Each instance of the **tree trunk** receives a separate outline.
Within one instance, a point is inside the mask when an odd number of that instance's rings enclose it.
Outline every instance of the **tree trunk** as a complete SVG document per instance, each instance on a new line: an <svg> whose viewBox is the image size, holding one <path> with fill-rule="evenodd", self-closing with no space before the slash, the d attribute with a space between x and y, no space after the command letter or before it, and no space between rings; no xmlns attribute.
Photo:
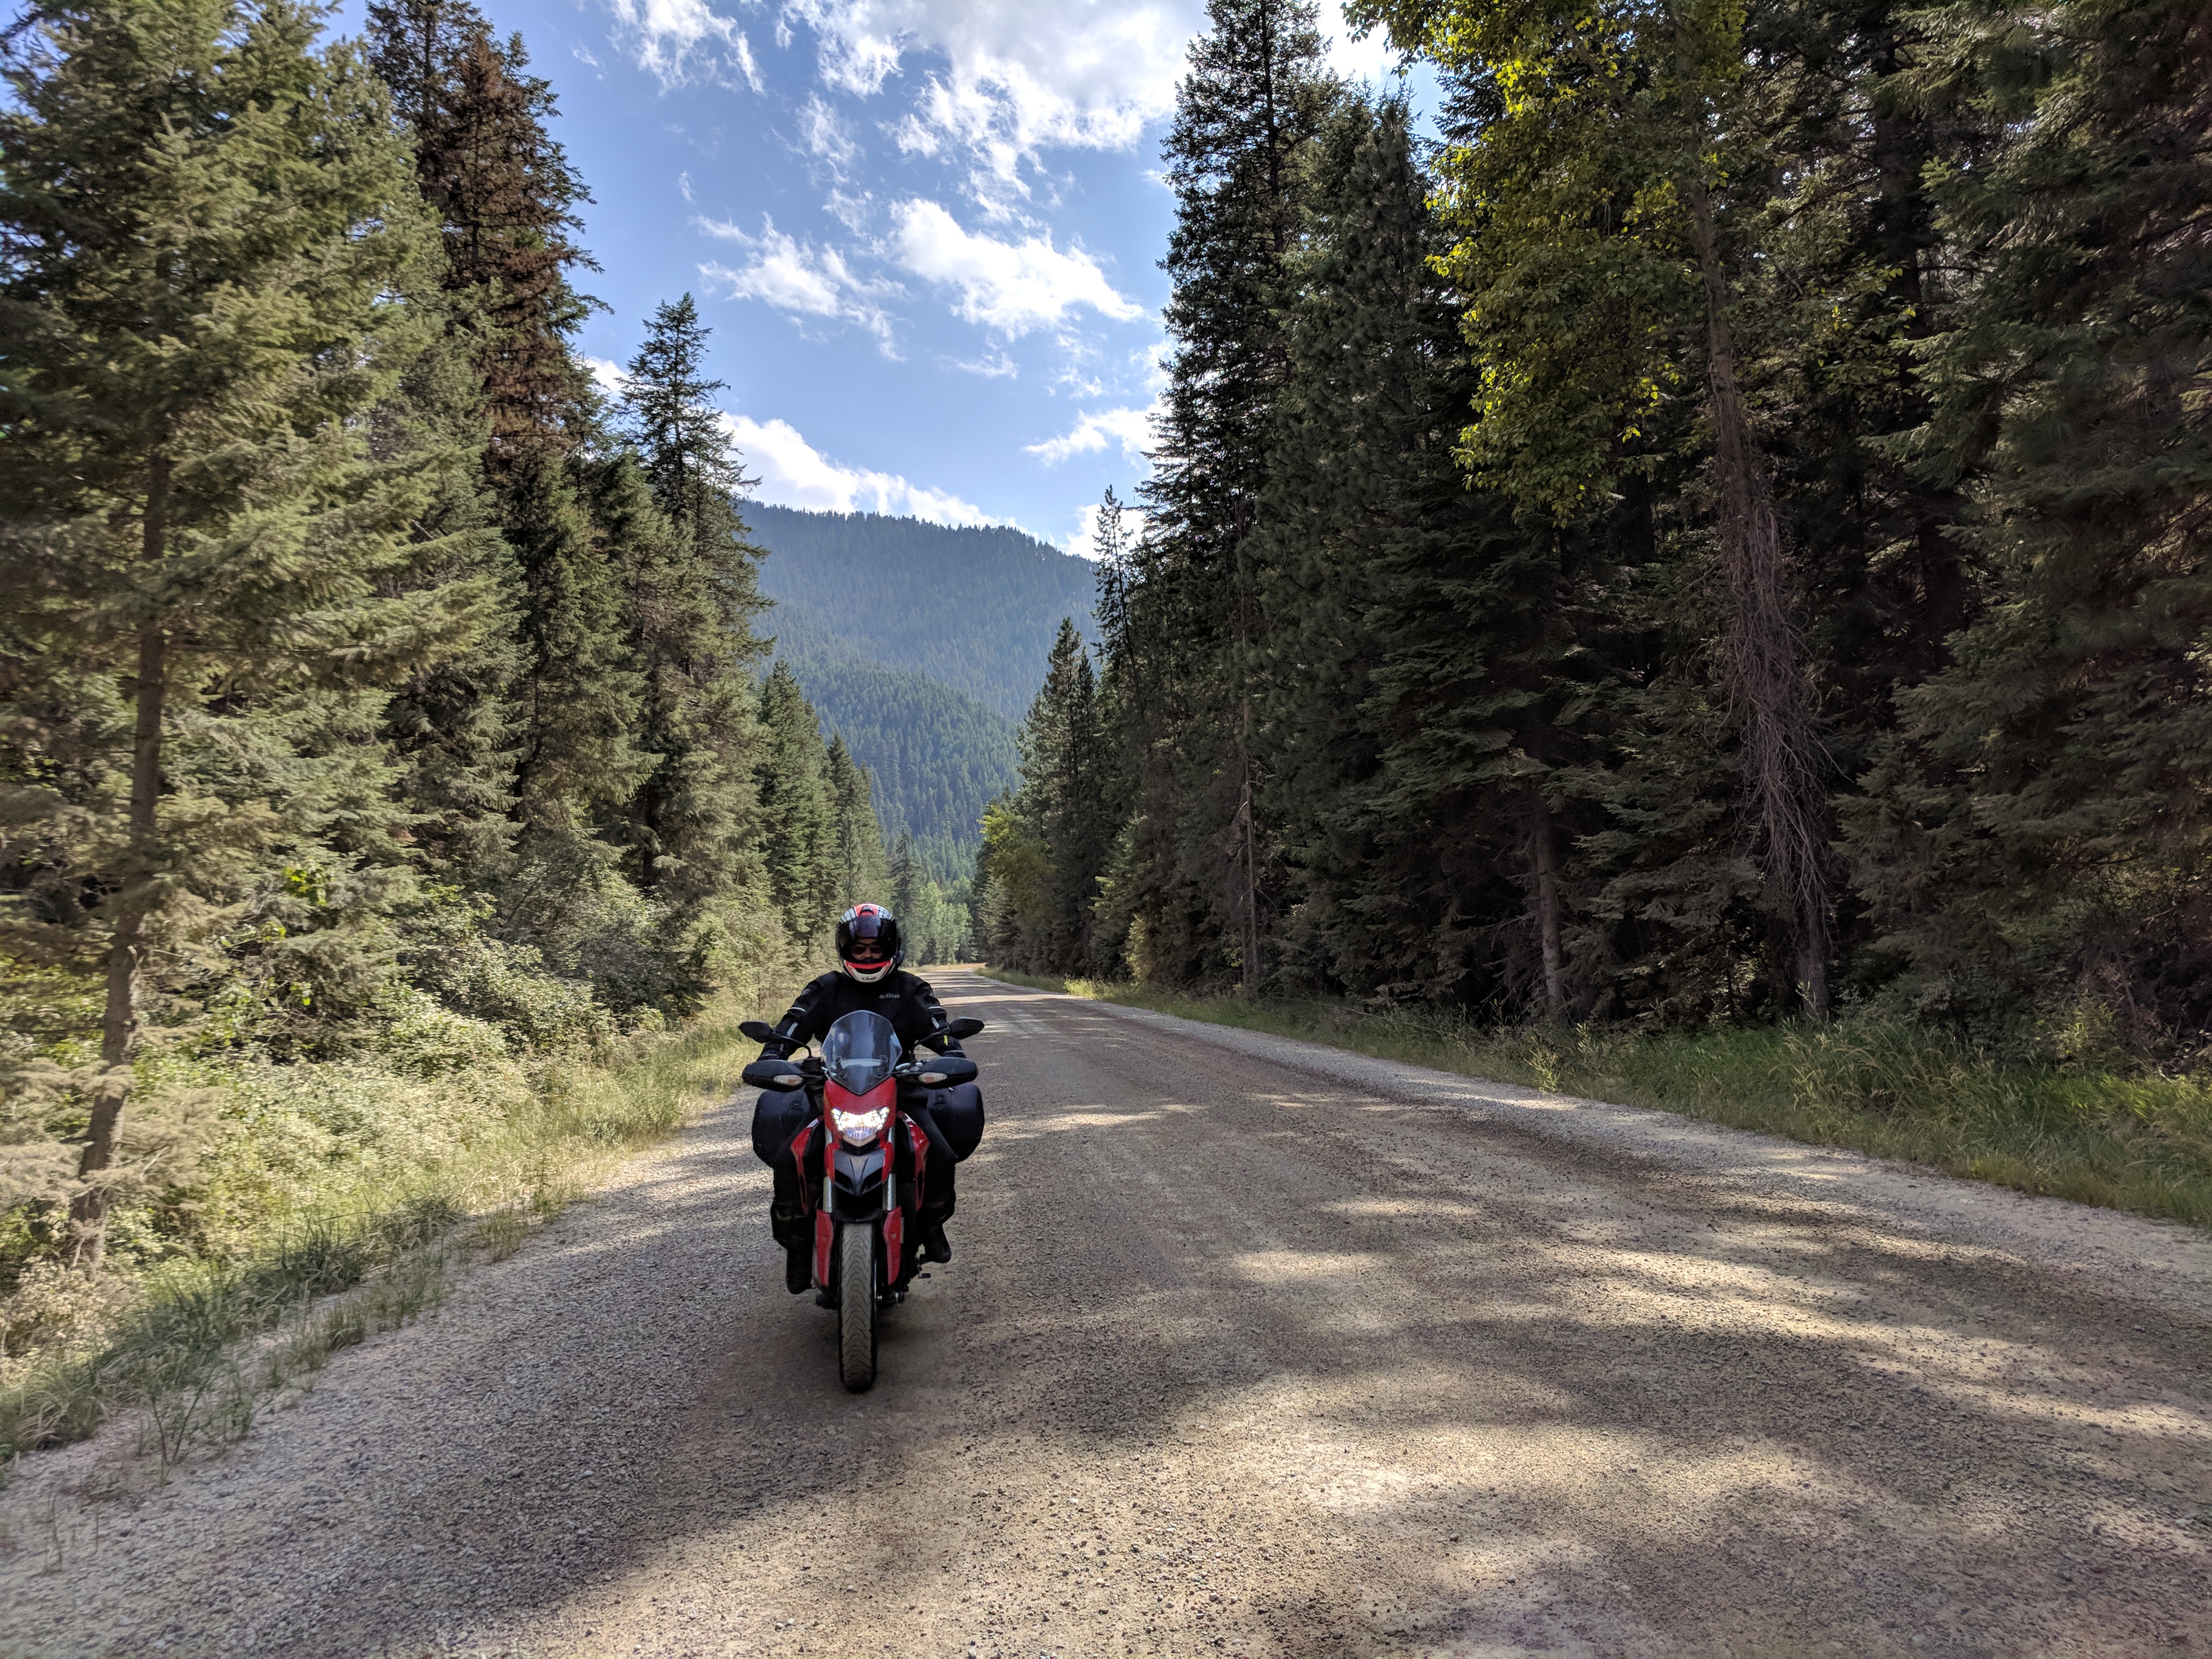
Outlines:
<svg viewBox="0 0 2212 1659"><path fill-rule="evenodd" d="M101 1176L114 1164L131 1085L128 1067L137 1032L137 994L156 873L157 805L167 684L167 635L159 621L148 621L139 630L128 848L107 964L101 1050L102 1066L78 1174L84 1185L70 1206L77 1263L96 1271L101 1261L112 1191ZM164 556L170 462L158 455L150 462L142 556L155 563Z"/></svg>
<svg viewBox="0 0 2212 1659"><path fill-rule="evenodd" d="M1806 1013L1823 1020L1830 1010L1825 965L1828 943L1826 880L1809 694L1799 661L1797 632L1790 612L1790 575L1768 477L1742 406L1727 313L1729 296L1709 195L1698 182L1687 192L1709 314L1709 361L1720 496L1719 529L1730 610L1725 650L1730 696L1744 730L1745 757L1765 843L1768 876L1790 915L1796 931L1799 992Z"/></svg>
<svg viewBox="0 0 2212 1659"><path fill-rule="evenodd" d="M1535 874L1535 903L1541 958L1546 1019L1553 1025L1565 1023L1566 1009L1564 980L1557 855L1550 811L1539 803L1531 836L1532 860Z"/></svg>

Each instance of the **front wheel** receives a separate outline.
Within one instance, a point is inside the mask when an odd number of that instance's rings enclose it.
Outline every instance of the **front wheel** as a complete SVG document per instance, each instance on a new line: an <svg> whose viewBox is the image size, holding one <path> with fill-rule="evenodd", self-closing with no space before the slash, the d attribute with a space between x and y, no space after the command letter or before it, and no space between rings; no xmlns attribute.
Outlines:
<svg viewBox="0 0 2212 1659"><path fill-rule="evenodd" d="M848 1390L858 1392L869 1389L875 1379L877 1325L878 1312L876 1283L877 1230L872 1224L854 1223L841 1227L838 1255L838 1334L841 1381Z"/></svg>

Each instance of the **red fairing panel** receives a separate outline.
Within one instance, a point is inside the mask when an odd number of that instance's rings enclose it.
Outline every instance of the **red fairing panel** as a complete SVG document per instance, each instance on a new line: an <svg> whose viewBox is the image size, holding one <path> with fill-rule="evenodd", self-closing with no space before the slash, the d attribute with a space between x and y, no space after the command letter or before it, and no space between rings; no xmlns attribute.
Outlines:
<svg viewBox="0 0 2212 1659"><path fill-rule="evenodd" d="M819 1121L807 1124L794 1138L790 1149L794 1163L801 1176L801 1196L803 1207L811 1210L818 1206L819 1194L812 1182L805 1176L811 1141L820 1127Z"/></svg>
<svg viewBox="0 0 2212 1659"><path fill-rule="evenodd" d="M830 1261L834 1236L834 1223L827 1206L817 1206L816 1211L814 1277L817 1285L827 1286L830 1280ZM823 1135L823 1160L822 1175L825 1183L834 1177L836 1137L825 1131Z"/></svg>

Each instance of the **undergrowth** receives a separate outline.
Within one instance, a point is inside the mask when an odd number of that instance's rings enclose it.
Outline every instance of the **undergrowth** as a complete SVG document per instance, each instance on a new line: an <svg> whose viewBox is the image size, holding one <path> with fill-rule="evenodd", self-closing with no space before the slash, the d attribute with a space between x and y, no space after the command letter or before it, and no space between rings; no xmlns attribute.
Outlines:
<svg viewBox="0 0 2212 1659"><path fill-rule="evenodd" d="M1846 1016L1822 1027L1781 1026L1654 1035L1595 1027L1497 1029L1421 1011L1370 1011L1326 1001L1258 1001L1158 992L1127 984L1048 979L993 967L983 971L1002 981L1296 1038L1545 1091L1676 1111L1690 1117L1907 1161L2010 1188L2212 1227L2212 1091L2201 1079L2052 1058L2037 1062L2002 1057L1951 1034L1907 1020Z"/></svg>
<svg viewBox="0 0 2212 1659"><path fill-rule="evenodd" d="M738 1022L749 1011L719 1004L675 1033L649 1031L601 1046L596 1054L534 1061L526 1095L443 1156L396 1176L388 1168L270 1217L226 1255L167 1260L131 1279L92 1280L59 1267L39 1269L17 1292L17 1304L35 1304L40 1293L106 1299L56 1324L62 1335L12 1364L0 1382L0 1457L82 1439L119 1412L135 1415L146 1449L166 1466L242 1437L272 1392L308 1382L333 1353L436 1306L460 1261L511 1255L531 1230L580 1195L607 1166L668 1134L726 1084L739 1061Z"/></svg>

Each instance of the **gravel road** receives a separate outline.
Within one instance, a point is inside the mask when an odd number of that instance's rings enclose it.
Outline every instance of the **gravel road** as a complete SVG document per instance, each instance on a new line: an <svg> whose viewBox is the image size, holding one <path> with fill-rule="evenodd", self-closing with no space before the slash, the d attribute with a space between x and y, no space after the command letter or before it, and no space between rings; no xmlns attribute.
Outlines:
<svg viewBox="0 0 2212 1659"><path fill-rule="evenodd" d="M946 975L946 1001L992 1024L976 1042L993 1122L963 1177L957 1255L890 1318L874 1392L850 1397L835 1384L832 1316L783 1292L741 1099L632 1165L507 1261L471 1272L436 1318L341 1354L303 1402L270 1415L238 1451L136 1498L95 1498L120 1454L104 1442L32 1459L0 1498L0 1655L46 1656L1434 1656L2160 1655L2212 1650L2212 1243L2202 1235L1737 1133Z"/></svg>

